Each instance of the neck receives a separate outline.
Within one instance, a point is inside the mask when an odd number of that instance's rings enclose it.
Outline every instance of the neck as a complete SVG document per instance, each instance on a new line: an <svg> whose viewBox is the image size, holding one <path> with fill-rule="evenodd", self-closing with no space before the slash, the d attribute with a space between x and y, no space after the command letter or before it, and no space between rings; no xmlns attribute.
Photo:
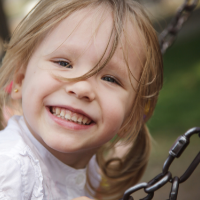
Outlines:
<svg viewBox="0 0 200 200"><path fill-rule="evenodd" d="M41 144L46 148L57 158L62 162L67 165L76 169L81 169L85 168L92 157L96 152L97 150L95 152L90 150L82 152L68 153L59 152L53 149L49 148L46 144Z"/></svg>
<svg viewBox="0 0 200 200"><path fill-rule="evenodd" d="M38 135L32 134L42 145L58 159L65 164L73 168L77 169L81 169L85 168L92 157L96 153L98 149L91 149L79 152L67 153L58 151L49 147Z"/></svg>
<svg viewBox="0 0 200 200"><path fill-rule="evenodd" d="M97 152L98 148L92 149L82 150L74 152L61 152L54 149L48 146L39 135L34 132L26 121L25 119L26 124L29 129L31 133L46 149L58 159L65 164L73 168L78 169L83 169L85 168L92 157Z"/></svg>

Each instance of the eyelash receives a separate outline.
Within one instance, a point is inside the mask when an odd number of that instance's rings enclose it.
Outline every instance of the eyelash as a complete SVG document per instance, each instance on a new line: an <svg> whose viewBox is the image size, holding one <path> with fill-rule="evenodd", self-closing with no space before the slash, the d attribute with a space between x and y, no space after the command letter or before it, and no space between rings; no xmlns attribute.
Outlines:
<svg viewBox="0 0 200 200"><path fill-rule="evenodd" d="M56 61L54 62L56 63L63 67L68 68L73 68L71 64L70 63L70 62L65 61L61 60ZM65 64L66 64L66 65L65 66Z"/></svg>
<svg viewBox="0 0 200 200"><path fill-rule="evenodd" d="M120 85L120 83L113 77L109 76L105 76L100 79L107 81L108 82L110 82L114 84ZM70 66L70 62L65 61L61 60L57 60L59 61L55 61L55 63L59 64L59 65L64 67L67 68L73 68L71 64ZM63 64L67 64L65 66L61 65Z"/></svg>
<svg viewBox="0 0 200 200"><path fill-rule="evenodd" d="M101 79L115 84L120 85L118 81L113 77L109 76L105 76L101 78Z"/></svg>

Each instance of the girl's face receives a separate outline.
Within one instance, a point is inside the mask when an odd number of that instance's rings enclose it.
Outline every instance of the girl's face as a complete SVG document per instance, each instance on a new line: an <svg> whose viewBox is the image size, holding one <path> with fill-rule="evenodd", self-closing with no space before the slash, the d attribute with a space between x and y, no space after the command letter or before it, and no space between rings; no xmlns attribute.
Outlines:
<svg viewBox="0 0 200 200"><path fill-rule="evenodd" d="M116 52L106 67L95 75L85 80L71 82L58 80L53 75L70 78L78 77L85 74L97 64L106 49L112 29L113 22L111 12L106 12L102 21L100 22L97 11L92 11L89 9L84 9L76 12L64 20L54 29L49 33L35 51L29 61L26 71L20 71L16 76L14 88L18 88L20 92L12 94L13 99L22 98L22 105L24 117L27 125L34 136L48 149L57 157L62 160L61 154L72 155L73 159L76 163L80 162L80 156L84 156L85 160L93 155L99 147L113 138L117 133L130 112L133 104L135 94L128 77L128 71L125 63L121 44L118 46ZM132 36L129 40L135 48L135 50L128 45L127 46L129 66L134 75L138 80L141 69L140 60L142 52L138 48L140 45L138 36L136 32L133 28L128 28ZM133 78L132 83L136 89L137 83ZM122 43L125 48L124 39L122 36ZM108 51L105 56L108 56Z"/></svg>

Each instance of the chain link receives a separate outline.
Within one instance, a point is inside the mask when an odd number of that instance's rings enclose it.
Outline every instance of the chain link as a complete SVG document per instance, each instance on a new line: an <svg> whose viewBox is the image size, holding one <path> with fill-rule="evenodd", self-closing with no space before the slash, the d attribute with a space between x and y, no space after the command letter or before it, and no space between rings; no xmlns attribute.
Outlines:
<svg viewBox="0 0 200 200"><path fill-rule="evenodd" d="M147 184L146 182L138 184L126 190L121 200L130 200L130 195L137 191L137 190L144 189L144 190L148 195L144 198L139 200L150 200L154 197L154 192L165 185L166 183L171 182L172 184L170 195L168 200L176 200L178 194L179 184L182 183L187 180L196 168L200 162L200 151L185 172L180 178L176 176L172 178L172 175L170 171L168 171L174 159L180 157L190 142L190 137L195 134L198 134L200 138L200 127L196 127L187 131L184 135L179 137L171 148L169 152L169 156L168 157L164 163L162 172L150 181Z"/></svg>
<svg viewBox="0 0 200 200"><path fill-rule="evenodd" d="M164 54L169 47L173 44L176 38L178 33L182 27L182 26L187 20L197 5L198 4L198 0L192 0L192 3L191 0L185 0L185 1L181 7L178 10L176 14L168 26L160 33L159 38L160 46L162 54Z"/></svg>
<svg viewBox="0 0 200 200"><path fill-rule="evenodd" d="M150 181L147 184L146 182L140 183L126 190L123 196L120 200L129 200L133 199L130 195L143 188L148 195L141 200L150 200L154 197L154 192L165 185L167 183L171 181L172 185L168 200L176 200L178 194L179 184L187 180L196 168L200 162L200 151L185 172L180 178L176 176L172 178L172 174L168 170L175 158L179 158L182 154L190 142L190 137L195 134L198 134L200 138L200 127L196 127L189 130L182 136L178 137L178 138L172 147L169 152L169 156L164 163L162 172ZM159 36L160 47L163 55L168 48L172 45L175 40L178 33L182 27L182 26L190 16L192 11L194 10L198 3L198 0L193 0L191 4L191 0L186 0L183 4L178 10L175 16L171 22L168 26Z"/></svg>

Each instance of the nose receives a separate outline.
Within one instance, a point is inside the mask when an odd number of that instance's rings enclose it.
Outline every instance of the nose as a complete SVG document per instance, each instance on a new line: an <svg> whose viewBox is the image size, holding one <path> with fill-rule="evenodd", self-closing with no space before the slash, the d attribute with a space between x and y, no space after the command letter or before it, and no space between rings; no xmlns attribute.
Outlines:
<svg viewBox="0 0 200 200"><path fill-rule="evenodd" d="M69 83L69 81L66 85L66 92L71 95L75 96L77 98L82 99L88 101L93 101L95 98L95 93L93 89L92 85L88 80L88 79L86 80L82 80L77 82L73 82Z"/></svg>

